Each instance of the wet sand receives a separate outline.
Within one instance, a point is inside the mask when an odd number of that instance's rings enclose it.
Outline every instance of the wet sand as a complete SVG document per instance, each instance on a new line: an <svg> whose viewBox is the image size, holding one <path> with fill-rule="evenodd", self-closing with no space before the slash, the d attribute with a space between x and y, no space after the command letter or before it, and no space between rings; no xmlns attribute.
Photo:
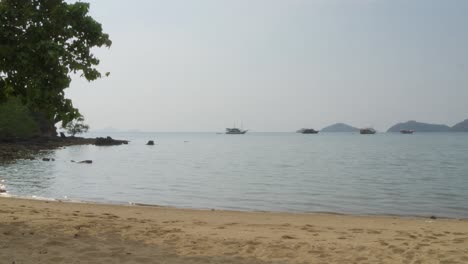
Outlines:
<svg viewBox="0 0 468 264"><path fill-rule="evenodd" d="M335 215L327 214L301 214L194 210L159 207L104 205L96 204L55 202L7 198L0 198L0 263L229 263L435 263L468 263L468 220Z"/></svg>

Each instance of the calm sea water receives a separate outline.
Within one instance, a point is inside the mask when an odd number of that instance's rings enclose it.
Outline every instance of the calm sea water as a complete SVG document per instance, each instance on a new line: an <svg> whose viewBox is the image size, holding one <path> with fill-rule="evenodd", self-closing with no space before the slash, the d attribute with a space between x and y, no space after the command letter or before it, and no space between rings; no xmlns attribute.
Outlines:
<svg viewBox="0 0 468 264"><path fill-rule="evenodd" d="M0 165L0 176L10 195L78 200L112 203L138 203L164 205L188 208L204 208L301 212L327 212L365 214L387 214L421 216L431 215L468 218L468 134L420 133L412 135L386 134L367 135L336 133L305 135L293 133L249 133L245 135L228 135L212 133L134 133L130 134L108 134L113 137L132 140L129 145L111 147L77 146L42 153L41 157L53 157L55 162L20 160L13 164ZM94 160L93 164L75 164L69 160ZM156 140L156 146L145 146L146 140Z"/></svg>

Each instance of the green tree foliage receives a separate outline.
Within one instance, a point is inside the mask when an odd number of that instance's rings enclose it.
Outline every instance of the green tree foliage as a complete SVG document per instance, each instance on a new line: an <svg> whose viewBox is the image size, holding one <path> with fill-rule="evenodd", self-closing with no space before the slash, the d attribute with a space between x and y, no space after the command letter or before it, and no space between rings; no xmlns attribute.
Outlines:
<svg viewBox="0 0 468 264"><path fill-rule="evenodd" d="M27 138L31 137L39 133L38 127L35 121L32 117L29 110L26 106L22 104L20 100L16 98L10 98L0 104L0 139L9 138Z"/></svg>
<svg viewBox="0 0 468 264"><path fill-rule="evenodd" d="M9 97L16 97L21 99L33 113L38 113L53 126L60 121L65 125L71 121L81 116L78 109L74 108L71 100L65 97L64 91L70 84L72 74L79 74L87 80L92 81L102 76L96 67L100 62L91 52L93 48L105 46L110 48L111 42L108 35L103 33L101 24L88 15L89 4L81 2L67 3L63 0L0 0L0 101L5 100Z"/></svg>
<svg viewBox="0 0 468 264"><path fill-rule="evenodd" d="M84 119L83 117L79 117L74 121L68 123L64 128L66 129L67 133L74 137L77 134L79 134L87 132L89 129L89 125L84 124Z"/></svg>

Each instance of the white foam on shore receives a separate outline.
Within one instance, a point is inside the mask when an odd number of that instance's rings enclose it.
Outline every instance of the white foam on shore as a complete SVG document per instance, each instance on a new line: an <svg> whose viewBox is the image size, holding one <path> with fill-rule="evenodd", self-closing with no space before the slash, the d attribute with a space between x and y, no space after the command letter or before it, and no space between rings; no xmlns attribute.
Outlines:
<svg viewBox="0 0 468 264"><path fill-rule="evenodd" d="M4 180L0 180L0 193L1 196L6 196L7 193L5 185L3 184L1 184L2 183L4 182Z"/></svg>
<svg viewBox="0 0 468 264"><path fill-rule="evenodd" d="M5 183L4 182L3 178L1 181L0 179L0 196L5 197L10 197L12 196L8 194L6 188L4 184L1 183Z"/></svg>
<svg viewBox="0 0 468 264"><path fill-rule="evenodd" d="M19 199L33 200L50 201L59 201L59 200L51 198L42 197L33 195L34 196L22 196L10 194L7 192L3 193L0 193L0 196Z"/></svg>
<svg viewBox="0 0 468 264"><path fill-rule="evenodd" d="M18 198L32 199L36 200L49 201L57 201L57 199L44 197L34 195L30 197L25 196L21 197Z"/></svg>

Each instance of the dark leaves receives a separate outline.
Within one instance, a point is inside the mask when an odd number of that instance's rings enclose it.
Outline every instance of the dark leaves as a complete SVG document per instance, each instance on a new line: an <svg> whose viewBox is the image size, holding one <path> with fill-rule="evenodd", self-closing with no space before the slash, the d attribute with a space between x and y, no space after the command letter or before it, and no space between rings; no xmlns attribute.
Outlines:
<svg viewBox="0 0 468 264"><path fill-rule="evenodd" d="M102 32L102 26L89 15L89 3L78 2L70 4L60 0L1 0L0 5L0 100L8 95L22 97L31 110L45 112L49 118L67 123L80 116L78 110L74 108L70 100L64 98L63 90L69 86L71 74L78 73L89 81L95 80L101 77L101 73L95 68L100 62L91 52L92 48L104 46L108 47L112 44L108 35ZM6 83L9 84L10 89L7 95Z"/></svg>

